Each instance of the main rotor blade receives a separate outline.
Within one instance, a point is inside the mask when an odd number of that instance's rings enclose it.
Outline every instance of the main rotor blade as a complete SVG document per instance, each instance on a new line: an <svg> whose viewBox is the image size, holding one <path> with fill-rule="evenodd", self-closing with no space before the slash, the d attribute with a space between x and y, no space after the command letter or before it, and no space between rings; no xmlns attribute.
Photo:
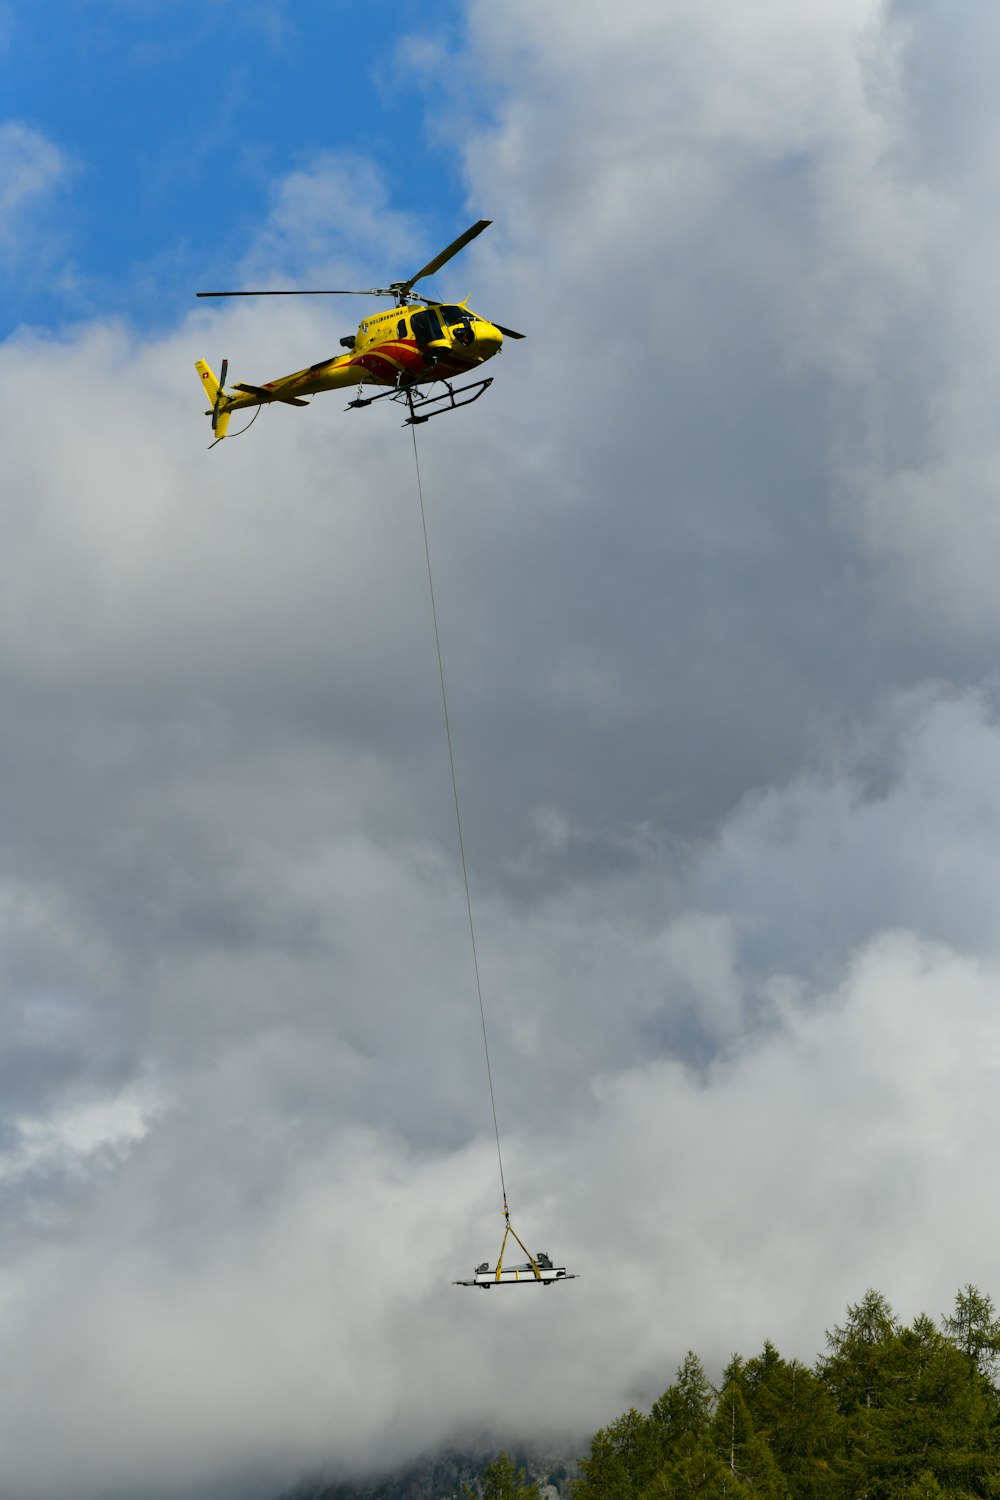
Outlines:
<svg viewBox="0 0 1000 1500"><path fill-rule="evenodd" d="M399 284L399 291L405 296L419 280L437 271L472 240L490 225L493 221L482 219L468 229L412 277L408 280Z"/></svg>
<svg viewBox="0 0 1000 1500"><path fill-rule="evenodd" d="M482 219L468 229L413 276L409 280L393 284L391 288L353 289L294 289L197 292L198 298L216 297L316 295L394 296L397 300L403 300L418 281L439 269L491 224L491 220Z"/></svg>
<svg viewBox="0 0 1000 1500"><path fill-rule="evenodd" d="M196 292L198 298L215 297L264 296L324 295L396 296L392 289L370 289L366 290L348 289L323 289L313 290L291 289L279 290L255 290Z"/></svg>
<svg viewBox="0 0 1000 1500"><path fill-rule="evenodd" d="M505 337L516 339L522 339L526 337L525 335L500 325L493 324Z"/></svg>

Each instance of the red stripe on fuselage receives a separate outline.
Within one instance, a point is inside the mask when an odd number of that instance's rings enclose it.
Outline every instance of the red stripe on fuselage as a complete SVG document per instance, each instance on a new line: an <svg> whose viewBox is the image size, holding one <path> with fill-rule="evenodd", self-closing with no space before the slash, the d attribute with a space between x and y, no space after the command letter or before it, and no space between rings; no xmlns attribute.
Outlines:
<svg viewBox="0 0 1000 1500"><path fill-rule="evenodd" d="M479 363L478 359L465 359L455 350L428 363L426 357L413 341L391 341L366 351L354 361L379 383L393 385L397 384L397 375L403 374L403 384L416 384L457 377L466 373Z"/></svg>

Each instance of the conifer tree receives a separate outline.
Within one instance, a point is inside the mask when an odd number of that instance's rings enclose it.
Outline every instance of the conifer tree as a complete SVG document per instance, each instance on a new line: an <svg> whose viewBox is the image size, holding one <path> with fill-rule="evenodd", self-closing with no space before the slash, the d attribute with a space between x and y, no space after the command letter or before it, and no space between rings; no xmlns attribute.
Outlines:
<svg viewBox="0 0 1000 1500"><path fill-rule="evenodd" d="M832 1495L843 1442L843 1420L828 1389L813 1372L796 1360L785 1361L768 1340L761 1355L741 1363L741 1387L758 1434L765 1440L797 1500L817 1500Z"/></svg>
<svg viewBox="0 0 1000 1500"><path fill-rule="evenodd" d="M595 1434L573 1500L845 1500L1000 1500L1000 1392L991 1381L1000 1362L1000 1323L992 1301L969 1283L957 1294L954 1314L939 1327L925 1314L904 1328L883 1294L871 1289L827 1335L827 1352L812 1371L797 1361L785 1361L770 1341L756 1358L730 1357L720 1394L714 1391L696 1354L690 1351L648 1417L633 1409ZM524 1500L508 1489L483 1500Z"/></svg>
<svg viewBox="0 0 1000 1500"><path fill-rule="evenodd" d="M885 1403L883 1442L888 1457L882 1468L896 1483L911 1487L937 1482L950 1494L957 1492L987 1494L994 1490L998 1456L994 1395L988 1383L926 1315L919 1316L910 1329L901 1330L894 1342L890 1370L897 1394Z"/></svg>
<svg viewBox="0 0 1000 1500"><path fill-rule="evenodd" d="M843 1420L844 1443L840 1464L844 1495L865 1495L871 1500L893 1500L916 1487L930 1491L936 1483L950 1495L991 1495L997 1491L997 1447L994 1393L964 1352L959 1351L924 1314L909 1329L901 1328L881 1294L869 1292L861 1305L849 1309L849 1323L828 1337L833 1351L821 1364L822 1376L835 1395Z"/></svg>
<svg viewBox="0 0 1000 1500"><path fill-rule="evenodd" d="M478 1489L467 1483L462 1484L464 1500L540 1500L538 1486L533 1482L527 1481L524 1468L517 1469L505 1451L501 1450L496 1459L485 1467L480 1478Z"/></svg>
<svg viewBox="0 0 1000 1500"><path fill-rule="evenodd" d="M708 1437L698 1439L688 1436L680 1440L673 1459L662 1468L640 1500L747 1500L747 1495L740 1482L727 1466L716 1454Z"/></svg>
<svg viewBox="0 0 1000 1500"><path fill-rule="evenodd" d="M573 1483L573 1500L629 1500L646 1488L661 1465L662 1456L651 1421L632 1407L627 1413L596 1433L592 1439L590 1456L579 1463L583 1477Z"/></svg>
<svg viewBox="0 0 1000 1500"><path fill-rule="evenodd" d="M879 1406L884 1389L884 1370L888 1347L900 1328L892 1308L881 1293L869 1288L860 1304L848 1307L848 1319L843 1327L836 1326L825 1335L830 1352L820 1363L822 1377L841 1410L848 1411L862 1406L870 1408Z"/></svg>
<svg viewBox="0 0 1000 1500"><path fill-rule="evenodd" d="M655 1432L657 1445L664 1460L677 1450L679 1442L685 1437L698 1438L705 1434L712 1417L715 1394L698 1356L689 1350L677 1371L675 1380L653 1405L650 1415L650 1422Z"/></svg>
<svg viewBox="0 0 1000 1500"><path fill-rule="evenodd" d="M991 1298L980 1293L974 1285L967 1283L956 1295L954 1315L943 1319L944 1332L981 1375L994 1382L1000 1351L1000 1323Z"/></svg>
<svg viewBox="0 0 1000 1500"><path fill-rule="evenodd" d="M727 1468L741 1486L763 1500L782 1500L786 1487L777 1464L767 1444L757 1433L738 1381L730 1381L720 1394L711 1426L711 1442L716 1456Z"/></svg>

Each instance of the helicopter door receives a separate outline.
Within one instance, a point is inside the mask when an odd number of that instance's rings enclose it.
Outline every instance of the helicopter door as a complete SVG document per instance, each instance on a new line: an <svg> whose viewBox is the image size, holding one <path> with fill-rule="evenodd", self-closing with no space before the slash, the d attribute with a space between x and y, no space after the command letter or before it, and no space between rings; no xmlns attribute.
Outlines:
<svg viewBox="0 0 1000 1500"><path fill-rule="evenodd" d="M425 346L436 340L440 340L442 336L441 325L436 313L430 307L412 313L410 320L413 334L418 346Z"/></svg>

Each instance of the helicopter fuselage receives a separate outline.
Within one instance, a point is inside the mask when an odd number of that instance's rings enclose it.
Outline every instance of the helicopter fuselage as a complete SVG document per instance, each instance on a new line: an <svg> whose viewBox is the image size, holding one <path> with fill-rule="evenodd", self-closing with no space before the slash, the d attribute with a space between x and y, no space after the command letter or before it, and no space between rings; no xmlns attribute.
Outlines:
<svg viewBox="0 0 1000 1500"><path fill-rule="evenodd" d="M226 396L222 410L231 411L272 402L294 402L323 391L368 384L400 389L464 376L500 351L504 338L499 328L469 310L464 304L434 303L426 306L413 303L375 314L361 322L354 338L342 341L352 346L348 352L256 387L237 383L234 394Z"/></svg>

